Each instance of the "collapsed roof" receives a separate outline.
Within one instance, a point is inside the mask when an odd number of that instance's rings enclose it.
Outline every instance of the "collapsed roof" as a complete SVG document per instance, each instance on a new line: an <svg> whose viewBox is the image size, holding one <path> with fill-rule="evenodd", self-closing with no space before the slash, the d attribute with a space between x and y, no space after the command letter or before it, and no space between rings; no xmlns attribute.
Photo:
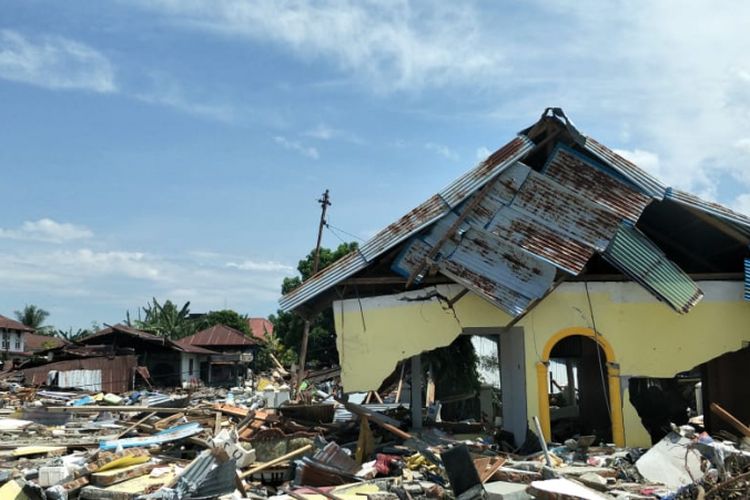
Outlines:
<svg viewBox="0 0 750 500"><path fill-rule="evenodd" d="M580 133L559 108L547 108L539 120L456 181L374 236L359 248L304 282L301 286L281 298L280 308L304 313L330 301L332 291L347 284L397 283L401 289L423 285L441 279L459 283L514 317L520 317L553 290L561 281L583 275L617 273L638 283L658 299L680 313L687 313L704 295L688 273L740 272L750 239L750 218L670 187L600 143ZM669 250L670 259L654 239Z"/></svg>

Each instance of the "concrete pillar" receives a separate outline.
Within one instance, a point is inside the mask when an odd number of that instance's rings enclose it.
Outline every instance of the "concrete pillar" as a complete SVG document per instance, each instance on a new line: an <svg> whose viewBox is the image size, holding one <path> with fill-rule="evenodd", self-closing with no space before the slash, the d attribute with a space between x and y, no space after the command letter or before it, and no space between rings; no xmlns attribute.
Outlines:
<svg viewBox="0 0 750 500"><path fill-rule="evenodd" d="M417 355L412 357L411 358L411 392L410 403L412 418L412 428L416 430L421 430L422 428L422 372L421 355Z"/></svg>

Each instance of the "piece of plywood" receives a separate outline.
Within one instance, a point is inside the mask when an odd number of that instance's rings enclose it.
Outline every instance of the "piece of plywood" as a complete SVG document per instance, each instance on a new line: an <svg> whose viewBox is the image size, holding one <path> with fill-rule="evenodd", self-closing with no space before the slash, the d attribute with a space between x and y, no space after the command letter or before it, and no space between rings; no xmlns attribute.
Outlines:
<svg viewBox="0 0 750 500"><path fill-rule="evenodd" d="M96 486L104 487L119 483L124 481L143 476L150 473L155 466L155 464L149 463L137 464L92 474L90 482Z"/></svg>
<svg viewBox="0 0 750 500"><path fill-rule="evenodd" d="M11 452L11 456L18 457L36 455L44 454L57 453L64 453L67 448L63 446L25 446L17 448Z"/></svg>

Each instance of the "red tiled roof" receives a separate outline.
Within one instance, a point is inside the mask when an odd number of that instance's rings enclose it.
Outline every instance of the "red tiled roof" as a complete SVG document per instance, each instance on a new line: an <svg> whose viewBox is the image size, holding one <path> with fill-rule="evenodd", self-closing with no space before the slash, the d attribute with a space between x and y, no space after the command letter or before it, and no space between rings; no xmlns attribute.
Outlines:
<svg viewBox="0 0 750 500"><path fill-rule="evenodd" d="M274 328L272 323L266 318L248 318L248 325L254 337L262 340L266 340L266 332L269 336L273 336L273 332Z"/></svg>
<svg viewBox="0 0 750 500"><path fill-rule="evenodd" d="M33 333L34 329L25 325L24 324L1 315L0 316L0 328L24 331Z"/></svg>
<svg viewBox="0 0 750 500"><path fill-rule="evenodd" d="M60 347L69 343L69 342L62 338L38 334L32 333L26 333L23 338L26 351L35 352Z"/></svg>
<svg viewBox="0 0 750 500"><path fill-rule="evenodd" d="M256 345L260 342L253 337L247 336L240 331L222 324L218 324L201 331L193 335L181 339L180 343L185 344L201 346L229 346Z"/></svg>

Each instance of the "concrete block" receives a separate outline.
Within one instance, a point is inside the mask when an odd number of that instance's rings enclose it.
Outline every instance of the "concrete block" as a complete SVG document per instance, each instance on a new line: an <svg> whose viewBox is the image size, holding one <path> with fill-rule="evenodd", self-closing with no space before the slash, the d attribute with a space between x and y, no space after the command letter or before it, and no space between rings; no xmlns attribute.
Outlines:
<svg viewBox="0 0 750 500"><path fill-rule="evenodd" d="M63 466L43 466L39 468L39 476L38 481L39 485L46 488L63 482L69 478L70 474L67 468Z"/></svg>
<svg viewBox="0 0 750 500"><path fill-rule="evenodd" d="M526 492L528 485L525 484L513 483L502 481L486 482L484 488L488 499L503 500L528 500L533 498Z"/></svg>

